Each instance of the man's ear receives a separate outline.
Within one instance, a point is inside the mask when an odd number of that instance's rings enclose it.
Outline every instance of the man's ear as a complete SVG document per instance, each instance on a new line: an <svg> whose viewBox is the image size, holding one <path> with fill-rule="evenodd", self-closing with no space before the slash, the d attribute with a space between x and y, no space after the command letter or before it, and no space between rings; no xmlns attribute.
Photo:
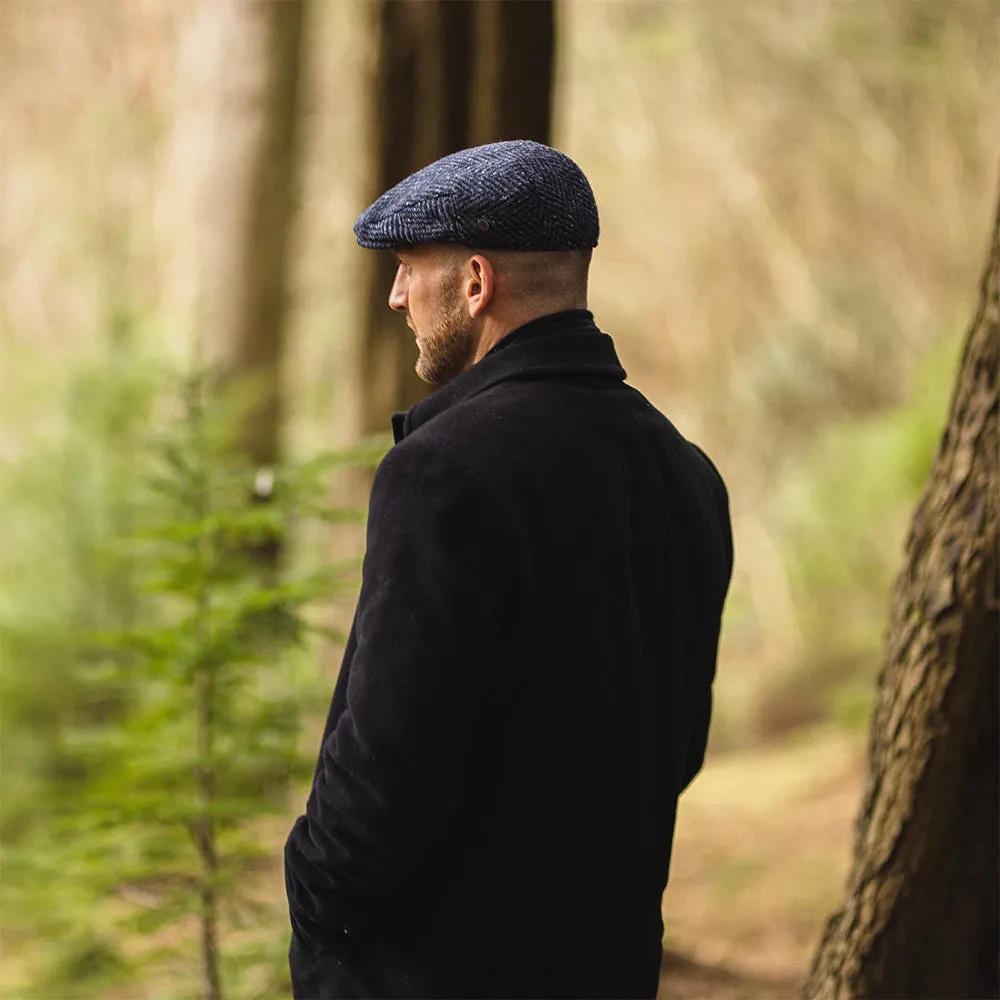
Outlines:
<svg viewBox="0 0 1000 1000"><path fill-rule="evenodd" d="M473 319L480 315L492 299L495 289L495 273L492 265L487 258L479 254L474 254L468 261L468 275L465 284L465 291L469 315Z"/></svg>

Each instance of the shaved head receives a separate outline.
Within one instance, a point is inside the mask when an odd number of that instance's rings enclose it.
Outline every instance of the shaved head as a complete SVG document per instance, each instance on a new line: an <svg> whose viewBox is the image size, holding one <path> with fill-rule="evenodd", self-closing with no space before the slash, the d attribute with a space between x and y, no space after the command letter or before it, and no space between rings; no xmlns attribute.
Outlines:
<svg viewBox="0 0 1000 1000"><path fill-rule="evenodd" d="M504 294L539 305L550 303L558 308L571 308L570 301L579 307L586 307L588 277L592 251L587 249L564 251L534 251L528 252L488 250L468 251L481 254L493 263L497 273L497 280Z"/></svg>

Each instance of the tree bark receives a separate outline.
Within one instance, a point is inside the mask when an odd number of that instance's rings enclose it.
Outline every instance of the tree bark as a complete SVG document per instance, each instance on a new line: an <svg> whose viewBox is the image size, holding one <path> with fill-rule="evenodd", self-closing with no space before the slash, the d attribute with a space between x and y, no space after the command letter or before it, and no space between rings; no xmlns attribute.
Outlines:
<svg viewBox="0 0 1000 1000"><path fill-rule="evenodd" d="M550 142L555 33L555 13L553 0L479 0L473 5L475 17L473 93L477 96L476 113L472 118L470 145L513 139L532 139L545 143Z"/></svg>
<svg viewBox="0 0 1000 1000"><path fill-rule="evenodd" d="M998 770L1000 692L998 688L998 571L998 500L1000 496L998 417L998 354L1000 350L1000 207L978 308L966 343L947 424L907 540L905 563L894 590L887 646L870 733L869 766L844 904L830 919L803 993L804 998L1000 997L998 888L1000 884Z"/></svg>
<svg viewBox="0 0 1000 1000"><path fill-rule="evenodd" d="M223 384L234 388L241 404L233 431L233 456L257 472L248 474L247 494L259 503L270 500L271 470L280 460L285 404L282 383L282 363L286 346L289 246L298 178L303 26L307 4L301 0L270 2L238 0L200 0L182 26L177 123L168 181L180 175L181 210L163 220L175 244L167 298L182 323L193 322L194 365L211 367ZM267 578L274 576L280 556L280 543L268 540L252 547L252 554Z"/></svg>
<svg viewBox="0 0 1000 1000"><path fill-rule="evenodd" d="M271 466L279 459L281 426L284 408L281 387L281 363L285 345L289 259L288 246L298 169L298 127L304 4L301 0L279 3L226 0L227 38L219 68L222 102L217 143L216 193L219 215L214 261L210 262L207 311L212 342L227 376L248 384L254 400L243 423L238 447L255 466Z"/></svg>
<svg viewBox="0 0 1000 1000"><path fill-rule="evenodd" d="M175 323L192 329L196 365L211 364L229 383L245 384L249 399L234 444L241 457L258 467L269 467L279 461L283 411L281 365L285 347L290 238L298 177L302 45L306 4L300 0L276 3L239 0L198 0L181 23L174 133L163 183L168 192L157 215L171 248L165 280L165 302Z"/></svg>
<svg viewBox="0 0 1000 1000"><path fill-rule="evenodd" d="M376 56L373 76L370 143L372 166L367 203L427 163L466 146L519 137L549 142L554 48L554 0L478 0L474 3L439 0L381 0L375 10ZM390 414L421 399L428 388L415 377L416 347L404 323L388 309L387 299L396 267L390 254L369 254L362 279L362 317L353 366L358 374L352 389L350 438L386 431Z"/></svg>
<svg viewBox="0 0 1000 1000"><path fill-rule="evenodd" d="M382 0L375 12L377 57L374 73L370 141L373 148L372 182L364 200L369 202L425 164L460 146L464 128L467 52L461 43L469 16L468 5L437 0ZM426 391L415 375L416 347L397 317L388 310L387 299L397 265L389 253L368 253L364 264L361 336L358 344L355 412L352 438L387 430L390 413L418 401ZM464 57L449 61L452 54Z"/></svg>

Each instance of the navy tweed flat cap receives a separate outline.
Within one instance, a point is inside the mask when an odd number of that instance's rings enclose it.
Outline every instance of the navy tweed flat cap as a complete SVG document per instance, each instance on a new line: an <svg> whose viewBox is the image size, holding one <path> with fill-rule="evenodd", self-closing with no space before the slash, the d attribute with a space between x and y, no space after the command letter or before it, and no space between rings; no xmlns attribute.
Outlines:
<svg viewBox="0 0 1000 1000"><path fill-rule="evenodd" d="M477 248L526 251L582 249L596 247L600 229L594 194L584 173L570 157L550 147L530 140L513 140L469 148L443 157L411 175L382 195L357 220L353 228L359 245L372 249L390 249L429 243L455 243Z"/></svg>

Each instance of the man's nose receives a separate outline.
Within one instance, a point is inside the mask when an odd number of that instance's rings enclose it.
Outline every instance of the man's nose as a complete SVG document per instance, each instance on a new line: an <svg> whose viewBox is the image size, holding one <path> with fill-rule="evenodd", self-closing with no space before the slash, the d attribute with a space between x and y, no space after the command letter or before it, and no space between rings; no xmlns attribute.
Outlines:
<svg viewBox="0 0 1000 1000"><path fill-rule="evenodd" d="M406 311L407 307L407 294L405 284L405 272L403 266L399 265L397 269L393 284L390 293L388 301L390 308L396 311Z"/></svg>

